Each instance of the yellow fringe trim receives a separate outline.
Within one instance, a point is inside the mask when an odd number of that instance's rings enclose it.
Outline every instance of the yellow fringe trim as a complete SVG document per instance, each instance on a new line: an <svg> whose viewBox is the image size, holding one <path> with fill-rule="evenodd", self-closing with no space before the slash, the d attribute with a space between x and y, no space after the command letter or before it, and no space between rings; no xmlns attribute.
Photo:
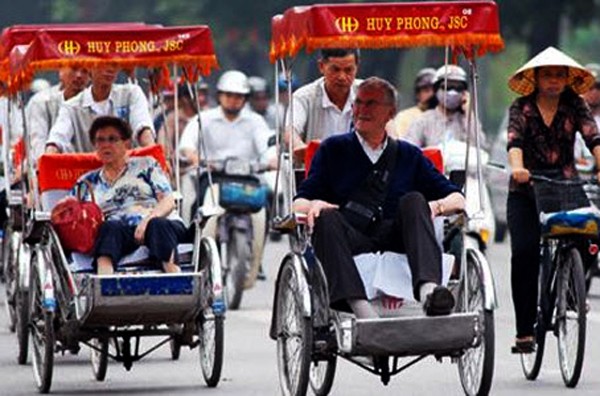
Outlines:
<svg viewBox="0 0 600 396"><path fill-rule="evenodd" d="M294 57L304 46L308 54L317 49L324 48L350 47L374 49L434 46L445 47L473 47L477 56L482 56L489 52L500 52L504 47L504 42L500 34L474 33L459 33L446 35L434 34L423 34L412 36L378 36L356 35L321 37L298 37L291 35L287 40L283 39L278 42L272 41L270 51L270 59L273 64L279 58Z"/></svg>

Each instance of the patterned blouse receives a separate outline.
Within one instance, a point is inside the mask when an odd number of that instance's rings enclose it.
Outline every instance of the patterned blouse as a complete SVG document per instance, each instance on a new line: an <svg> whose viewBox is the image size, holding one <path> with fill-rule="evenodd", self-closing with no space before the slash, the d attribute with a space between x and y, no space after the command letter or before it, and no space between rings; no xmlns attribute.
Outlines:
<svg viewBox="0 0 600 396"><path fill-rule="evenodd" d="M71 193L76 196L76 190L85 180L92 185L95 199L105 215L106 220L116 220L121 219L131 226L137 226L156 206L161 197L170 195L172 191L169 180L156 161L151 157L134 157L128 159L125 170L114 182L110 183L105 179L102 168L88 172L80 177ZM88 188L84 186L82 200L91 200ZM175 210L167 217L172 220L181 220Z"/></svg>
<svg viewBox="0 0 600 396"><path fill-rule="evenodd" d="M576 138L576 132L580 132L588 148L592 151L595 146L600 145L600 136L597 125L589 109L583 99L570 89L566 89L561 95L556 113L549 128L544 122L536 103L536 92L516 99L510 107L507 146L508 151L514 147L522 149L524 166L527 170L534 171L561 170L565 178L577 177L574 155L574 146ZM526 186L518 186L511 178L510 191L523 190Z"/></svg>

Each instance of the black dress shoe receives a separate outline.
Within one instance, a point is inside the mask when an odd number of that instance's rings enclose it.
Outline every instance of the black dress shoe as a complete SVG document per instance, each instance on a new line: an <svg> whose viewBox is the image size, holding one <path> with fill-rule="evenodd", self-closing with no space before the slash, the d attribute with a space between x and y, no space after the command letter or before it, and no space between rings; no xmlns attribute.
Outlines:
<svg viewBox="0 0 600 396"><path fill-rule="evenodd" d="M424 303L423 308L427 316L441 316L450 314L454 306L455 302L454 298L451 292L446 287L439 285L441 286L436 286L432 293L428 294Z"/></svg>

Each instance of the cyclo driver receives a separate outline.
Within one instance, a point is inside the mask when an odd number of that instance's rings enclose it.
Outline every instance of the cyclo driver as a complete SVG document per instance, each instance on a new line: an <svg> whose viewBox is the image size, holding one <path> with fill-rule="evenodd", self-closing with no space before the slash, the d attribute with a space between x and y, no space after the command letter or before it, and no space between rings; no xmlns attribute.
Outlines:
<svg viewBox="0 0 600 396"><path fill-rule="evenodd" d="M182 154L193 166L199 166L202 154L206 155L205 161L223 161L229 158L236 158L266 166L268 159L264 157L267 152L270 133L268 126L261 116L245 107L247 96L250 92L250 88L246 74L236 70L232 70L224 73L218 81L217 86L219 106L202 112L190 120L182 135L179 148ZM253 238L252 247L254 254L252 266L247 279L253 284L262 259L262 251L264 246L266 225L266 210L264 209L252 215ZM202 177L196 199L199 203L203 198L206 203L210 203L210 194L205 195L208 185L208 178ZM200 117L203 130L203 136L206 152L198 153L199 126L197 117ZM205 229L208 235L216 235L216 221L213 217L207 224ZM245 287L252 287L250 283Z"/></svg>
<svg viewBox="0 0 600 396"><path fill-rule="evenodd" d="M407 254L412 276L414 297L422 302L427 315L444 315L450 313L454 305L453 294L441 284L442 253L435 236L432 218L464 209L464 198L459 189L435 169L432 163L426 159L418 148L406 142L393 140L386 135L385 126L396 113L396 90L388 81L372 76L359 85L353 108L353 129L348 133L332 136L323 141L314 158L307 178L299 187L294 203L295 212L307 213L309 226L313 228L312 241L316 255L322 264L328 282L332 309L343 309L349 305L358 318L375 318L377 314L367 300L365 290L352 256L367 252L390 251Z"/></svg>

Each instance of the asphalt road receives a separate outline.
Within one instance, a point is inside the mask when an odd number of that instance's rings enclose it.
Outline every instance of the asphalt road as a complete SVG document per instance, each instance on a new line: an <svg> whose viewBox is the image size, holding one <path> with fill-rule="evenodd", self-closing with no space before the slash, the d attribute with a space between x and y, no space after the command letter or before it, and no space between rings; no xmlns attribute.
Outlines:
<svg viewBox="0 0 600 396"><path fill-rule="evenodd" d="M221 384L215 389L208 389L203 382L197 350L183 350L179 361L171 361L168 347L163 348L137 364L128 372L119 364L110 362L106 381L99 383L93 379L87 351L84 347L78 355L57 356L51 393L59 395L172 395L278 395L279 391L275 344L267 335L271 312L275 272L288 246L282 242L267 245L265 260L268 280L257 284L255 288L245 293L240 312L228 312L226 322L225 360ZM579 385L575 390L567 390L563 385L559 369L554 336L549 338L542 373L536 382L526 381L522 375L518 357L510 354L510 348L514 333L513 317L509 286L509 246L505 243L491 246L488 255L495 277L500 306L495 313L496 325L496 361L492 395L561 395L565 392L580 395L600 395L600 378L597 374L600 358L600 279L593 284L590 299L592 308L589 314L588 331L584 369ZM388 386L383 386L376 377L344 361L339 362L332 395L362 395L462 395L456 366L447 360L440 364L433 357L427 359L393 378ZM31 365L21 366L16 365L16 336L7 331L5 311L3 305L0 309L0 395L28 395L36 393ZM0 297L0 306L4 298Z"/></svg>

